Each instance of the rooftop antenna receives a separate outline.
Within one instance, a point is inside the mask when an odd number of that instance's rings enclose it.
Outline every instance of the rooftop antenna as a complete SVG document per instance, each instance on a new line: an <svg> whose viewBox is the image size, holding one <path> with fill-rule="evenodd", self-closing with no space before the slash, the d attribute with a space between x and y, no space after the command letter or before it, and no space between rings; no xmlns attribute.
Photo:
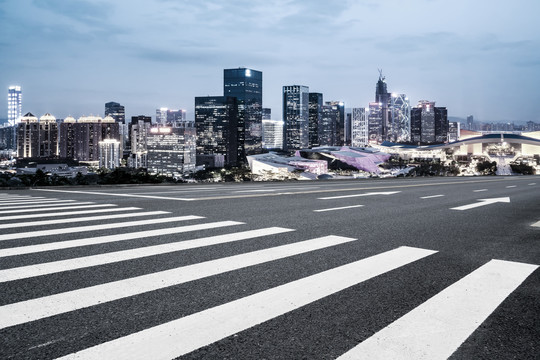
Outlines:
<svg viewBox="0 0 540 360"><path fill-rule="evenodd" d="M385 78L382 73L382 69L378 69L379 75L379 80L385 81L383 80L385 80Z"/></svg>

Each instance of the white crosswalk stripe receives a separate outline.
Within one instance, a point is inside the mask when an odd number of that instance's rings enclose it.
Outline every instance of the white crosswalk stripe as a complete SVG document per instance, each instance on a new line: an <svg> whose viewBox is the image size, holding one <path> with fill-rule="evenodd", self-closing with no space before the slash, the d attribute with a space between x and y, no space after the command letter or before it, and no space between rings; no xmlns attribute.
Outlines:
<svg viewBox="0 0 540 360"><path fill-rule="evenodd" d="M0 241L13 240L13 239L37 237L64 234L69 234L78 232L82 232L104 230L136 226L151 225L163 223L168 223L198 219L202 219L203 217L189 215L191 216L184 216L161 218L155 218L143 220L115 223L111 223L95 225L83 226L46 230L24 232L0 235Z"/></svg>
<svg viewBox="0 0 540 360"><path fill-rule="evenodd" d="M83 217L75 218L69 218L50 220L32 221L12 223L0 223L0 229L17 228L22 228L30 226L38 226L60 224L72 223L81 222L87 222L101 220L116 219L128 217L132 218L133 217L151 216L156 215L170 214L170 212L164 211L150 211L146 212L135 212L123 214L92 216Z"/></svg>
<svg viewBox="0 0 540 360"><path fill-rule="evenodd" d="M75 203L56 206L52 207L49 205L43 208L22 209L8 210L0 210L0 214L8 214L21 213L38 212L51 211L79 209L85 209L101 207L114 207L118 205L112 204L96 204L93 202L78 202L80 203Z"/></svg>
<svg viewBox="0 0 540 360"><path fill-rule="evenodd" d="M17 202L6 204L2 204L2 209L6 210L9 209L21 209L40 208L47 207L66 206L72 204L78 204L71 200L56 200L54 201L43 201L28 203L23 203ZM81 204L87 203L86 201ZM80 204L82 203L77 203Z"/></svg>
<svg viewBox="0 0 540 360"><path fill-rule="evenodd" d="M421 259L434 253L436 251L406 247L396 249L326 271L267 290L154 327L62 357L61 359L98 359L105 355L109 359L127 358L134 359L172 359L259 324L382 274Z"/></svg>
<svg viewBox="0 0 540 360"><path fill-rule="evenodd" d="M69 211L50 213L52 212L33 214L14 215L8 216L0 216L0 221L4 221L13 220L38 218L59 217L63 217L77 215L85 215L101 213L120 212L130 211L137 210L141 210L141 208L135 207L125 207L121 208L114 208L91 210L87 210Z"/></svg>
<svg viewBox="0 0 540 360"><path fill-rule="evenodd" d="M0 198L0 205L7 203L13 202L18 203L28 203L40 201L45 201L57 200L59 199L55 198L35 197L31 197L33 198Z"/></svg>
<svg viewBox="0 0 540 360"><path fill-rule="evenodd" d="M381 359L447 359L478 327L502 302L505 298L517 288L539 266L498 260L492 260L459 281L455 283L391 324L363 342L339 358L340 360Z"/></svg>

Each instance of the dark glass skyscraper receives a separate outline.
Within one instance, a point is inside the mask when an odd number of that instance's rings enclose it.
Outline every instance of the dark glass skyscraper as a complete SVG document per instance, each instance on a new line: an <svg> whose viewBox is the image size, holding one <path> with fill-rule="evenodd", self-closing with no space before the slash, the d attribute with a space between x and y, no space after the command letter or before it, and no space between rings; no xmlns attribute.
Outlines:
<svg viewBox="0 0 540 360"><path fill-rule="evenodd" d="M228 96L210 96L208 97L195 97L195 118L196 134L197 138L196 143L197 154L220 154L225 156L225 163L231 165L237 165L239 153L238 136L238 105L236 97Z"/></svg>
<svg viewBox="0 0 540 360"><path fill-rule="evenodd" d="M319 137L319 125L322 120L323 93L309 93L309 148L316 147L320 146Z"/></svg>
<svg viewBox="0 0 540 360"><path fill-rule="evenodd" d="M246 155L258 154L262 152L262 72L256 70L244 68L239 68L235 69L224 69L224 96L229 97L236 97L238 104L238 135L239 147L241 144L244 150L239 160L243 161Z"/></svg>
<svg viewBox="0 0 540 360"><path fill-rule="evenodd" d="M376 85L376 93L375 102L379 103L381 108L380 110L381 120L381 130L380 128L382 139L383 141L388 139L388 135L390 126L389 121L390 121L389 106L391 95L387 89L387 85L385 81L385 78L382 74L382 70L379 70L379 77L378 81Z"/></svg>
<svg viewBox="0 0 540 360"><path fill-rule="evenodd" d="M125 107L122 105L116 102L109 102L105 104L105 117L107 116L111 116L115 121L116 122L124 124L125 122Z"/></svg>
<svg viewBox="0 0 540 360"><path fill-rule="evenodd" d="M306 86L293 85L283 87L283 110L284 132L284 149L292 153L293 151L307 148L309 144L309 88Z"/></svg>
<svg viewBox="0 0 540 360"><path fill-rule="evenodd" d="M422 145L426 144L441 143L447 142L448 140L449 125L447 115L447 109L444 107L435 107L435 102L421 100L416 107L411 109L411 138L412 142Z"/></svg>

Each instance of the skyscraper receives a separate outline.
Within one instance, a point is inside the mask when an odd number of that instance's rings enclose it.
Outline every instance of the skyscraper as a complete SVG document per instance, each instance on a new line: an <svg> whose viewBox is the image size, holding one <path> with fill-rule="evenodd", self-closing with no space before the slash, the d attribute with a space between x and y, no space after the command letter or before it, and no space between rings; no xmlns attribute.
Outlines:
<svg viewBox="0 0 540 360"><path fill-rule="evenodd" d="M286 151L292 152L309 147L309 90L308 86L292 85L283 87L283 110L284 132L284 140L283 144Z"/></svg>
<svg viewBox="0 0 540 360"><path fill-rule="evenodd" d="M11 126L15 126L20 120L22 116L22 91L20 86L10 86L8 89L8 124Z"/></svg>
<svg viewBox="0 0 540 360"><path fill-rule="evenodd" d="M179 122L170 126L165 126L159 125L151 127L147 139L147 162L148 172L152 174L157 174L171 177L174 176L180 176L186 173L195 171L196 163L196 134L193 122Z"/></svg>
<svg viewBox="0 0 540 360"><path fill-rule="evenodd" d="M38 118L29 112L22 117L17 125L17 157L24 158L39 157L39 127Z"/></svg>
<svg viewBox="0 0 540 360"><path fill-rule="evenodd" d="M422 144L443 143L448 141L449 123L448 125L447 110L445 107L435 107L435 102L425 100L421 100L416 107L411 109L411 140L415 143Z"/></svg>
<svg viewBox="0 0 540 360"><path fill-rule="evenodd" d="M125 107L122 105L116 102L109 102L105 104L105 114L104 112L105 117L107 116L111 116L115 121L116 122L120 123L125 124Z"/></svg>
<svg viewBox="0 0 540 360"><path fill-rule="evenodd" d="M244 68L239 68L235 69L224 69L224 96L229 97L236 97L238 105L238 119L237 123L238 129L238 141L244 151L240 156L239 161L244 161L246 155L258 154L262 152L262 72L256 70Z"/></svg>
<svg viewBox="0 0 540 360"><path fill-rule="evenodd" d="M195 97L195 122L197 138L196 144L197 148L197 155L202 154L220 154L225 156L225 164L232 165L236 165L241 159L239 156L243 155L243 149L239 147L238 134L238 103L236 97L228 96ZM262 145L262 136L261 138L261 147Z"/></svg>
<svg viewBox="0 0 540 360"><path fill-rule="evenodd" d="M262 120L271 120L271 108L263 108L262 111Z"/></svg>
<svg viewBox="0 0 540 360"><path fill-rule="evenodd" d="M368 123L369 129L368 128L369 138L370 143L378 144L382 143L383 139L383 110L382 103L376 102L369 103Z"/></svg>
<svg viewBox="0 0 540 360"><path fill-rule="evenodd" d="M369 140L369 136L368 115L368 109L364 108L352 108L351 125L352 129L351 140L351 147L362 147L367 145Z"/></svg>
<svg viewBox="0 0 540 360"><path fill-rule="evenodd" d="M318 131L319 143L320 146L336 146L337 129L337 125L339 114L337 110L337 106L333 106L330 102L326 102L322 107L322 115L321 120L319 123Z"/></svg>
<svg viewBox="0 0 540 360"><path fill-rule="evenodd" d="M383 141L387 140L389 124L389 116L390 118L389 109L389 105L391 97L391 93L388 93L387 86L385 78L382 74L382 70L379 70L379 77L378 81L376 85L376 91L375 102L380 104L381 128L381 137Z"/></svg>
<svg viewBox="0 0 540 360"><path fill-rule="evenodd" d="M390 99L389 110L390 114L390 118L386 140L393 142L409 142L410 140L411 125L410 120L410 103L408 97L404 94L400 94L392 93Z"/></svg>
<svg viewBox="0 0 540 360"><path fill-rule="evenodd" d="M323 93L311 93L310 91L309 96L309 148L316 147L320 146L319 137L319 125L322 121Z"/></svg>
<svg viewBox="0 0 540 360"><path fill-rule="evenodd" d="M130 126L129 124L130 144L130 151L129 166L135 168L147 168L147 144L148 134L152 125L150 116L140 115L138 116L132 116Z"/></svg>
<svg viewBox="0 0 540 360"><path fill-rule="evenodd" d="M39 118L39 157L47 157L49 158L58 156L58 125L55 117L48 113Z"/></svg>

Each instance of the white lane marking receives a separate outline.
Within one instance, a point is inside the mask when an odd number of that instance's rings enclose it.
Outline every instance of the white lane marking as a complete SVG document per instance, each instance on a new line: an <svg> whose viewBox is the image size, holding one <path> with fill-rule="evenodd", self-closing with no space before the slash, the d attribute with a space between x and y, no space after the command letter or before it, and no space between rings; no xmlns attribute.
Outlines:
<svg viewBox="0 0 540 360"><path fill-rule="evenodd" d="M348 206L332 208L324 209L312 210L315 212L324 212L329 211L340 210L354 208L362 207L365 205L351 205L353 206Z"/></svg>
<svg viewBox="0 0 540 360"><path fill-rule="evenodd" d="M141 208L135 207L126 207L122 208L102 209L94 210L90 210L70 211L54 213L27 214L22 215L0 216L0 221L14 220L23 219L40 218L57 217L64 216L81 215L101 213L117 212L126 211L141 210Z"/></svg>
<svg viewBox="0 0 540 360"><path fill-rule="evenodd" d="M419 198L423 199L427 199L440 197L444 197L446 195L439 194L438 195L434 195L421 197Z"/></svg>
<svg viewBox="0 0 540 360"><path fill-rule="evenodd" d="M266 190L262 189L259 189L255 190L246 190L234 191L234 193L242 193L259 192L273 192L277 190L273 189L270 189Z"/></svg>
<svg viewBox="0 0 540 360"><path fill-rule="evenodd" d="M197 216L193 216L184 216L161 218L157 218L142 220L115 223L94 225L65 228L45 230L13 233L0 235L0 241L25 238L46 236L64 234L68 234L80 232L104 230L129 227L135 226L150 225L162 223L170 223L180 221L199 219L203 219L205 217Z"/></svg>
<svg viewBox="0 0 540 360"><path fill-rule="evenodd" d="M0 214L27 213L30 212L43 212L45 213L49 211L65 210L78 209L83 209L101 207L112 207L118 205L112 204L96 204L92 202L83 202L81 203L77 203L62 205L58 205L54 207L39 208L25 209L10 210L4 211L5 210L0 211ZM96 205L89 205L94 204Z"/></svg>
<svg viewBox="0 0 540 360"><path fill-rule="evenodd" d="M108 196L129 197L142 198L155 199L164 200L187 201L193 201L194 199L179 198L169 197L158 196L144 195L126 194L114 193L96 192L86 191L78 191L62 190L40 189L34 189L37 191L63 192L66 193L87 194L92 195Z"/></svg>
<svg viewBox="0 0 540 360"><path fill-rule="evenodd" d="M254 326L262 323L360 283L435 253L435 251L406 247L396 249L294 281L224 304L120 338L65 356L60 359L101 359L105 353L108 358L151 359L158 360L175 358ZM20 311L8 311L8 316L25 313Z"/></svg>
<svg viewBox="0 0 540 360"><path fill-rule="evenodd" d="M75 200L58 200L54 201L43 201L28 203L19 203L1 204L3 209L15 209L30 208L34 208L50 206L50 207L57 206L64 206L72 204L75 204ZM76 204L84 204L86 204L80 202Z"/></svg>
<svg viewBox="0 0 540 360"><path fill-rule="evenodd" d="M0 282L5 282L66 271L118 262L173 252L226 243L266 236L280 234L293 231L293 229L275 227L267 228L227 234L163 244L96 255L76 258L8 269L0 270Z"/></svg>
<svg viewBox="0 0 540 360"><path fill-rule="evenodd" d="M320 200L341 199L343 198L360 197L366 196L383 195L390 195L399 193L402 191L392 191L388 192L372 192L359 194L355 194L338 196L327 197L317 198Z"/></svg>
<svg viewBox="0 0 540 360"><path fill-rule="evenodd" d="M131 194L138 195L147 195L164 194L186 193L185 192L189 193L194 191L199 192L201 192L197 190L209 190L210 192L223 190L221 188L215 187L211 187L207 188L204 187L200 188L183 189L179 190L162 191L148 192L139 192L133 193Z"/></svg>
<svg viewBox="0 0 540 360"><path fill-rule="evenodd" d="M63 249L100 244L150 237L167 235L202 230L238 225L241 225L245 223L233 221L223 221L217 222L176 227L127 233L94 237L72 240L25 246L0 249L0 258L4 257Z"/></svg>
<svg viewBox="0 0 540 360"><path fill-rule="evenodd" d="M1 198L0 201L0 205L5 204L10 202L19 203L30 203L39 201L58 200L60 199L55 198L35 197L29 198Z"/></svg>
<svg viewBox="0 0 540 360"><path fill-rule="evenodd" d="M427 301L381 330L339 358L338 360L355 359L447 359L486 319L538 266L529 264L496 260L492 260L462 279L448 287Z"/></svg>
<svg viewBox="0 0 540 360"><path fill-rule="evenodd" d="M0 329L55 315L88 307L176 285L243 268L338 245L356 240L351 238L332 236L328 236L319 238L227 257L126 279L30 300L11 304L0 307Z"/></svg>
<svg viewBox="0 0 540 360"><path fill-rule="evenodd" d="M506 188L513 188L518 187L516 185L512 185L510 186L506 186Z"/></svg>
<svg viewBox="0 0 540 360"><path fill-rule="evenodd" d="M484 192L489 190L487 189L480 189L476 190L473 190L473 192Z"/></svg>
<svg viewBox="0 0 540 360"><path fill-rule="evenodd" d="M170 214L170 212L164 211L149 211L147 212L138 212L123 214L106 215L92 216L81 217L75 218L69 218L49 220L31 221L26 222L8 223L0 223L0 229L34 226L48 225L69 223L80 222L88 222L92 221L113 219L124 218L129 218L145 216L161 215L166 214Z"/></svg>
<svg viewBox="0 0 540 360"><path fill-rule="evenodd" d="M491 204L496 203L502 202L503 203L510 203L510 198L508 197L505 197L501 198L482 199L478 199L479 202L461 206L452 208L449 209L453 210L466 210Z"/></svg>
<svg viewBox="0 0 540 360"><path fill-rule="evenodd" d="M536 183L530 183L527 185L531 186L536 185Z"/></svg>
<svg viewBox="0 0 540 360"><path fill-rule="evenodd" d="M535 223L530 226L536 227L540 227L540 221L539 221Z"/></svg>

